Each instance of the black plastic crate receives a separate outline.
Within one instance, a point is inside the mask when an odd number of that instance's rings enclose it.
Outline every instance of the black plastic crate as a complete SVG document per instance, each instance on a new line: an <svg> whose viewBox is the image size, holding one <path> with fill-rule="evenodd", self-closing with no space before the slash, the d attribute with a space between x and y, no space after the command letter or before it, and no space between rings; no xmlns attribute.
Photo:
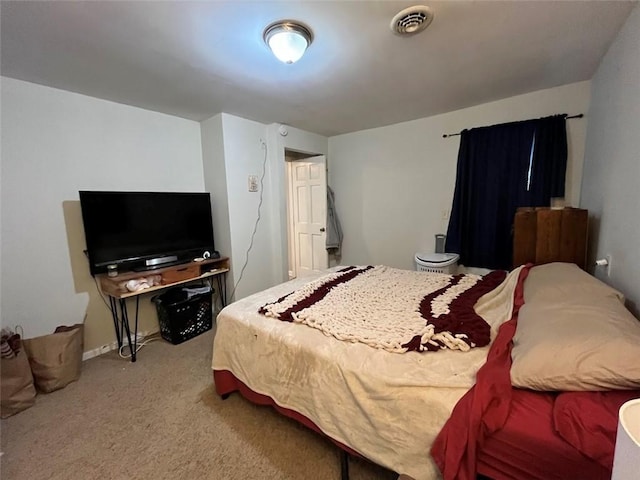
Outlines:
<svg viewBox="0 0 640 480"><path fill-rule="evenodd" d="M212 307L213 289L209 288L207 292L194 294L190 293L193 289L184 287L171 289L164 293L151 299L156 305L161 334L162 338L174 344L179 344L212 329Z"/></svg>

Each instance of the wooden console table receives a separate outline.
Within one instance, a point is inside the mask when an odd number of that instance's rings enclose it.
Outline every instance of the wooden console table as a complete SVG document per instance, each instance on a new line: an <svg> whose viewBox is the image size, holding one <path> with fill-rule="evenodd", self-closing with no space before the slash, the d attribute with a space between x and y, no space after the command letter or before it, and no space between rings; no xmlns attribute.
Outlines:
<svg viewBox="0 0 640 480"><path fill-rule="evenodd" d="M228 256L215 259L208 259L198 262L192 262L144 271L130 271L121 273L116 276L109 276L105 274L96 275L101 291L109 297L110 306L119 349L123 346L125 335L131 354L131 361L136 362L139 301L141 295L200 280L207 280L211 282L215 277L218 285L218 292L222 306L226 306L226 275L229 270L230 264ZM161 284L136 291L129 291L125 285L127 281L160 275L161 279ZM126 300L135 296L136 304L134 326L132 339Z"/></svg>

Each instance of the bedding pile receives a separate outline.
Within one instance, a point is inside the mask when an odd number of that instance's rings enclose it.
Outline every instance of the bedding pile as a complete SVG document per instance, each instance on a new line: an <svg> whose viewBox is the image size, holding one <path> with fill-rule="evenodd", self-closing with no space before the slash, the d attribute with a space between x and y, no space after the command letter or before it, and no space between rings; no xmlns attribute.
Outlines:
<svg viewBox="0 0 640 480"><path fill-rule="evenodd" d="M491 346L486 362L478 371L475 384L456 405L451 416L432 445L431 453L445 480L475 480L481 454L490 459L491 471L482 473L495 478L493 473L500 471L500 478L567 478L594 479L609 478L611 474L619 408L627 400L640 397L640 324L624 306L622 294L591 276L573 264L556 262L532 267L523 267L520 272L521 279L515 291L513 317L500 326L498 334ZM535 451L530 462L525 461L531 450ZM548 414L533 418L531 411L539 415L546 410Z"/></svg>
<svg viewBox="0 0 640 480"><path fill-rule="evenodd" d="M494 272L483 277L470 274L452 275L401 270L385 266L350 266L331 273L307 284L295 291L261 307L259 313L281 320L307 325L339 340L363 343L372 347L396 353L412 351L434 351L444 349L467 351L474 347L482 347L490 344L491 326L474 311L474 305L481 296L492 290L505 279L506 272Z"/></svg>

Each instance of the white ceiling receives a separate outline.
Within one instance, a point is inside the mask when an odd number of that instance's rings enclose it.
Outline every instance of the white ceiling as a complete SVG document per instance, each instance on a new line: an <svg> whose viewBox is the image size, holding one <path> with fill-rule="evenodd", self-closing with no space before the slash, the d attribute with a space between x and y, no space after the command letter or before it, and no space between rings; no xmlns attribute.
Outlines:
<svg viewBox="0 0 640 480"><path fill-rule="evenodd" d="M1 2L1 74L10 77L201 121L222 111L266 123L279 122L329 136L438 114L520 94L591 78L605 52L636 3L619 1L510 1L506 2L460 1L255 1L145 2L141 1L45 2ZM280 64L262 42L263 27L279 19L297 19L311 27L316 38L305 56L295 65ZM417 4L431 5L436 18L426 31L409 38L395 36L389 29L390 20L400 9Z"/></svg>

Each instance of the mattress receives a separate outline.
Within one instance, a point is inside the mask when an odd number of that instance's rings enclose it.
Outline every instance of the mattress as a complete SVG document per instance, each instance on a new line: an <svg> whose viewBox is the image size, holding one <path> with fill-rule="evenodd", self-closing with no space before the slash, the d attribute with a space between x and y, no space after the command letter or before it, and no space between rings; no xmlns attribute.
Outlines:
<svg viewBox="0 0 640 480"><path fill-rule="evenodd" d="M488 347L472 349L468 352L454 351L391 353L362 344L339 341L305 325L284 322L258 314L259 307L275 300L302 286L319 274L279 285L241 300L223 309L217 318L217 329L214 341L212 367L214 371L228 371L254 392L267 396L279 406L299 413L314 423L323 433L372 461L392 470L422 480L439 477L438 471L429 454L429 447L449 416L456 403L474 383L476 372L486 359ZM502 285L479 300L475 310L491 325L494 336L499 325L511 317L514 290L518 277L518 270L510 274Z"/></svg>

